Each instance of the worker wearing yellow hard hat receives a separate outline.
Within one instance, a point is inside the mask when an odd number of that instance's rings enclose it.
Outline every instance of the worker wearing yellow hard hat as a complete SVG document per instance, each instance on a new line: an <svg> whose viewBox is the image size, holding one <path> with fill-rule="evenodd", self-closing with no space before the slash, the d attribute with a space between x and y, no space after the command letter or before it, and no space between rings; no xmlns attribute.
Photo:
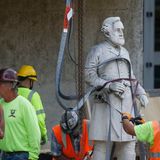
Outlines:
<svg viewBox="0 0 160 160"><path fill-rule="evenodd" d="M32 67L34 66L27 65L23 65L19 70L17 74L19 78L24 78L24 79L28 78L34 81L37 81L37 74L34 68Z"/></svg>
<svg viewBox="0 0 160 160"><path fill-rule="evenodd" d="M41 133L41 144L42 144L46 143L48 138L47 137L47 131L45 121L45 114L44 110L40 96L37 92L32 89L33 87L34 82L37 81L37 74L33 66L29 65L23 65L19 70L17 74L19 82L20 82L18 89L18 94L23 96L29 100L32 104L33 105L37 115L38 120Z"/></svg>

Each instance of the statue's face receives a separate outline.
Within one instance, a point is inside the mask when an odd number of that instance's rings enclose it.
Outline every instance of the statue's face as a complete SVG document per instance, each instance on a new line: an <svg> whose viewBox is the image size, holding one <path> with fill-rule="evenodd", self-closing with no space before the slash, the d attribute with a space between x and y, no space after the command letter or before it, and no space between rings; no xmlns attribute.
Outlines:
<svg viewBox="0 0 160 160"><path fill-rule="evenodd" d="M112 28L109 33L109 37L108 37L111 42L116 45L121 46L125 44L125 41L123 31L124 27L121 21L118 21L114 23L112 27Z"/></svg>

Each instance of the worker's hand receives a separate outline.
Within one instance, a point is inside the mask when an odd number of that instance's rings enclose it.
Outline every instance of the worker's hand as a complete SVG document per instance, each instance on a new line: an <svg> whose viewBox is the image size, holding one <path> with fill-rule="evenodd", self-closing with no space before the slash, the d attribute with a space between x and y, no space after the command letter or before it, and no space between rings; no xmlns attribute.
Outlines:
<svg viewBox="0 0 160 160"><path fill-rule="evenodd" d="M141 103L142 107L147 107L148 103L149 103L148 99L146 95L141 95L140 94L139 99Z"/></svg>
<svg viewBox="0 0 160 160"><path fill-rule="evenodd" d="M88 155L86 155L83 160L93 160L91 159L93 158Z"/></svg>
<svg viewBox="0 0 160 160"><path fill-rule="evenodd" d="M126 112L122 113L122 122L124 119L128 119L130 121L132 119L132 115L130 113Z"/></svg>
<svg viewBox="0 0 160 160"><path fill-rule="evenodd" d="M41 139L41 145L43 145L47 142L48 138L46 134L45 137L44 135Z"/></svg>
<svg viewBox="0 0 160 160"><path fill-rule="evenodd" d="M126 86L121 82L113 82L111 83L110 83L109 87L110 91L121 93L123 93L125 90Z"/></svg>
<svg viewBox="0 0 160 160"><path fill-rule="evenodd" d="M134 118L131 118L130 122L131 120L133 124L137 125L145 123L145 120L140 116L138 116Z"/></svg>
<svg viewBox="0 0 160 160"><path fill-rule="evenodd" d="M89 151L86 156L85 156L83 160L92 160L93 156L92 153L93 155L93 151Z"/></svg>

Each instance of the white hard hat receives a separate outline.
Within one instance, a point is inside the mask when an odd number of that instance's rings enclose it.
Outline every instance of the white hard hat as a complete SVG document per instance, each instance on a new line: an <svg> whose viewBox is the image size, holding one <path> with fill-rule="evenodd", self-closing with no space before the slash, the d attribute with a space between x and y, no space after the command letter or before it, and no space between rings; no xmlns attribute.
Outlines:
<svg viewBox="0 0 160 160"><path fill-rule="evenodd" d="M79 118L78 113L76 111L72 110L66 110L68 111L64 111L66 112L61 116L60 125L63 131L69 133L70 133L78 126Z"/></svg>

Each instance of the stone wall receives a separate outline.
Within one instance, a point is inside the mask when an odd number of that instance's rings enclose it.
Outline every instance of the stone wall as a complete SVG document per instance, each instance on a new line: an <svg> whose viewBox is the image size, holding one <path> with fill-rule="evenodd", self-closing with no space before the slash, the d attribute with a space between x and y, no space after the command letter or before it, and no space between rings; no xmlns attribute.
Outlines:
<svg viewBox="0 0 160 160"><path fill-rule="evenodd" d="M35 89L41 94L47 117L47 122L48 134L50 134L51 126L57 123L60 118L62 111L55 98L55 71L63 23L64 4L64 0L1 0L0 3L0 67L11 67L17 70L21 65L26 64L32 65L36 68L38 75L38 82L35 86ZM124 22L126 43L125 47L129 50L133 67L133 69L138 80L142 83L143 79L143 56L142 52L143 48L143 27L142 29L143 21L143 0L90 0L84 0L83 27L83 41L84 55L86 54L91 46L103 40L103 36L100 32L101 23L106 17L113 16L120 16L123 22ZM75 93L76 84L75 77L75 65L70 60L68 56L65 57L65 66L63 70L62 90L67 94ZM75 17L73 30L73 34L71 38L71 50L73 55L77 53L77 37L78 33L77 28L77 7L75 2L74 6L75 10ZM69 101L68 105L71 105Z"/></svg>

